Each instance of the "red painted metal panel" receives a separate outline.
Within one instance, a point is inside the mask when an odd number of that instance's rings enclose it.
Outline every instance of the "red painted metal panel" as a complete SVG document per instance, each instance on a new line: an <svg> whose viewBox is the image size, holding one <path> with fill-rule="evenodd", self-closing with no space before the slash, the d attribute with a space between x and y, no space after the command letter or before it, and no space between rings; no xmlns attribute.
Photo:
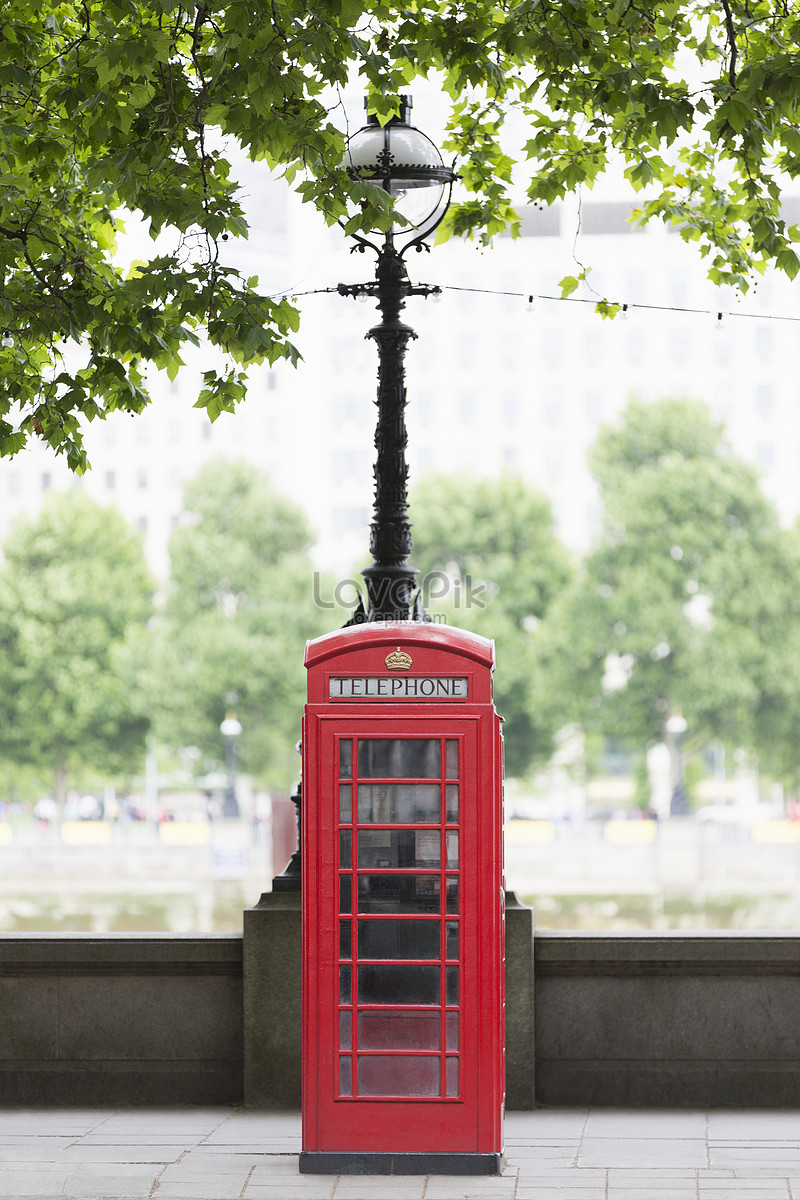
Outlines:
<svg viewBox="0 0 800 1200"><path fill-rule="evenodd" d="M499 721L491 703L492 644L463 631L405 623L401 626L361 626L331 635L308 646L309 696L304 727L303 872L304 943L303 1145L304 1151L498 1153L502 1147L503 1058L502 749ZM415 682L389 686L397 678Z"/></svg>

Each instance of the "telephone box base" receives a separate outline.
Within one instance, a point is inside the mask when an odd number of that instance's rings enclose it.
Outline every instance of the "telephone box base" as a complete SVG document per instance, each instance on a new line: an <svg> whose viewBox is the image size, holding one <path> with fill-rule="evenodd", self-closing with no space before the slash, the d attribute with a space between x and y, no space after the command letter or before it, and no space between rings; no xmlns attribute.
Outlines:
<svg viewBox="0 0 800 1200"><path fill-rule="evenodd" d="M299 1173L318 1174L388 1175L500 1175L502 1168L502 1154L472 1153L393 1153L369 1152L301 1151L299 1158Z"/></svg>

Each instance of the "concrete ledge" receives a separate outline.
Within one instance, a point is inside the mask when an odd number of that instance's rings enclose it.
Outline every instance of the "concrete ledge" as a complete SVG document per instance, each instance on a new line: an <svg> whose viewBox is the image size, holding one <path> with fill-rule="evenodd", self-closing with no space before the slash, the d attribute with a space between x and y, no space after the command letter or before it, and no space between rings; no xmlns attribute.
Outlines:
<svg viewBox="0 0 800 1200"><path fill-rule="evenodd" d="M55 934L0 934L0 975L45 973L50 974L135 972L147 974L241 974L243 954L242 935L219 934L197 935L165 934Z"/></svg>
<svg viewBox="0 0 800 1200"><path fill-rule="evenodd" d="M555 975L640 976L714 975L800 975L800 936L794 934L746 933L721 931L717 933L639 933L635 934L557 933L537 933L535 943L536 973L545 977Z"/></svg>

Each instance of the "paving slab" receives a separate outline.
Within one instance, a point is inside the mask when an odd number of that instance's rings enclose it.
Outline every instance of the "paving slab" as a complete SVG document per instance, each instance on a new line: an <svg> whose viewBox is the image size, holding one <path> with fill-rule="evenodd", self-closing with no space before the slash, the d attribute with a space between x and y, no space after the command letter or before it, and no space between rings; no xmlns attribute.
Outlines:
<svg viewBox="0 0 800 1200"><path fill-rule="evenodd" d="M584 1137L589 1138L648 1139L664 1140L687 1139L705 1139L707 1132L707 1117L705 1113L691 1110L677 1112L673 1110L644 1110L596 1109L591 1111L586 1121Z"/></svg>
<svg viewBox="0 0 800 1200"><path fill-rule="evenodd" d="M794 1110L743 1110L739 1111L717 1111L709 1114L708 1123L708 1132L709 1138L716 1141L732 1139L736 1140L743 1139L749 1142L766 1139L772 1141L785 1139L797 1143L800 1138L800 1113Z"/></svg>
<svg viewBox="0 0 800 1200"><path fill-rule="evenodd" d="M312 1177L307 1179L303 1188L287 1190L278 1182L274 1184L249 1184L244 1193L244 1200L328 1200L332 1197L335 1184L335 1178L329 1177Z"/></svg>
<svg viewBox="0 0 800 1200"><path fill-rule="evenodd" d="M655 1139L648 1136L637 1138L593 1138L585 1137L581 1143L578 1159L578 1166L586 1166L667 1168L677 1166L696 1168L709 1165L707 1147L704 1139L665 1138Z"/></svg>

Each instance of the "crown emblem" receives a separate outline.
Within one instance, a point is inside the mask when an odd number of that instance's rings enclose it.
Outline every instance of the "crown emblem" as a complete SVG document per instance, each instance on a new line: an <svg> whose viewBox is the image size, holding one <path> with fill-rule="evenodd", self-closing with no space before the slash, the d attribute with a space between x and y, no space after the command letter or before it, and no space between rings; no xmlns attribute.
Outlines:
<svg viewBox="0 0 800 1200"><path fill-rule="evenodd" d="M412 665L412 657L398 646L396 650L387 655L385 659L385 664L388 670L408 670Z"/></svg>

